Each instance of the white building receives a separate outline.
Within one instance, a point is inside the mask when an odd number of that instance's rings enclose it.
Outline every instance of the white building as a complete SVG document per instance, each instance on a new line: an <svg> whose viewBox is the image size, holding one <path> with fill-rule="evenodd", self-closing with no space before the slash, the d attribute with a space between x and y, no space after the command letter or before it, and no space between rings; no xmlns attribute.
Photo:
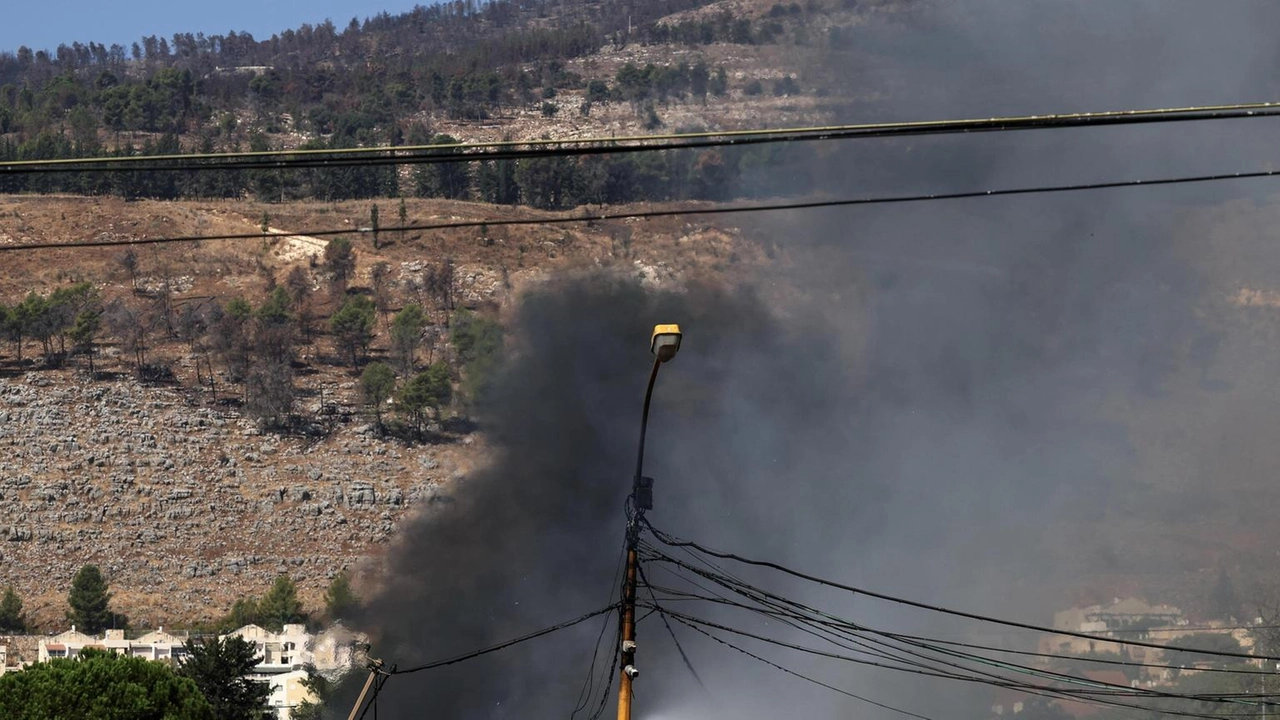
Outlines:
<svg viewBox="0 0 1280 720"><path fill-rule="evenodd" d="M125 639L124 630L107 630L101 639L78 632L73 625L71 630L39 641L37 662L45 662L57 658L75 658L85 649L94 649L157 661L181 662L185 657L184 639L165 632L161 628L134 640Z"/></svg>
<svg viewBox="0 0 1280 720"><path fill-rule="evenodd" d="M290 720L293 708L304 702L315 702L319 699L304 685L311 668L332 680L356 664L356 648L366 641L365 635L351 631L339 624L318 635L311 635L303 624L286 624L278 634L256 625L246 625L218 638L240 637L251 644L261 660L249 678L267 683L270 689L269 704L276 712L278 720ZM39 638L36 658L39 663L59 658L75 658L87 648L163 662L180 663L186 659L185 638L167 633L161 628L135 639L126 639L123 630L109 630L101 637L86 635L73 626L70 630L57 635ZM14 637L0 644L0 674L22 668L22 663L17 662L18 655L32 656L30 647L22 653L11 653L10 643L19 639ZM36 637L23 636L35 643Z"/></svg>
<svg viewBox="0 0 1280 720"><path fill-rule="evenodd" d="M239 637L253 645L262 659L248 678L267 683L270 689L268 703L276 712L278 720L290 720L293 707L305 701L314 703L319 699L302 684L307 677L306 666L314 662L310 646L313 637L302 624L285 624L280 633L274 633L251 623L219 637L223 640L232 637Z"/></svg>

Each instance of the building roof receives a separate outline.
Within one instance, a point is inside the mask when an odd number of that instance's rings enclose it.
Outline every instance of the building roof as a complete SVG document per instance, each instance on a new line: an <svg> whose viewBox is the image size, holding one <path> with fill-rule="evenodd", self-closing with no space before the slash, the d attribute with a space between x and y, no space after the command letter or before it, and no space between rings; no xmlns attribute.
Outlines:
<svg viewBox="0 0 1280 720"><path fill-rule="evenodd" d="M151 645L162 644L176 645L181 644L186 640L161 630L157 630L148 633L132 641L133 644L147 644Z"/></svg>
<svg viewBox="0 0 1280 720"><path fill-rule="evenodd" d="M45 646L47 651L64 651L67 649L66 645L59 643L50 643Z"/></svg>

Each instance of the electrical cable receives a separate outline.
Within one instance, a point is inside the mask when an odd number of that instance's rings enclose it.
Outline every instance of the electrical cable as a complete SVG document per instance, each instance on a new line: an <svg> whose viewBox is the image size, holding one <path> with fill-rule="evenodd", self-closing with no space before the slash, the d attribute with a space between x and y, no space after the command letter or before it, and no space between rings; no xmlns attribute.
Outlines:
<svg viewBox="0 0 1280 720"><path fill-rule="evenodd" d="M570 720L574 720L579 712L584 711L593 694L595 679L595 671L602 641L609 626L609 618L607 614L596 642L588 672L581 689L578 701L570 716ZM615 573L609 585L610 591L607 599L612 600L614 588L618 586L618 579L620 575L626 553L625 544L620 552L618 560L615 565Z"/></svg>
<svg viewBox="0 0 1280 720"><path fill-rule="evenodd" d="M706 690L706 686L694 667L690 659L680 642L658 602L644 571L643 564L637 561L636 566L642 583L650 592L653 602L654 609L662 620L683 662L701 689Z"/></svg>
<svg viewBox="0 0 1280 720"><path fill-rule="evenodd" d="M122 171L245 169L271 169L350 164L412 164L418 162L446 162L663 150L783 142L933 134L950 134L1212 120L1259 118L1280 114L1280 103L1264 102L1223 105L941 120L871 123L786 128L567 139L340 148L145 155L0 162L0 175L33 172ZM182 162L188 165L145 166L157 162Z"/></svg>
<svg viewBox="0 0 1280 720"><path fill-rule="evenodd" d="M1152 710L1152 708L1100 697L1098 693L1073 692L1048 686L968 676L952 676L917 670L901 670L914 674L929 677L942 677L990 685L997 687L1082 702L1143 710ZM667 610L673 619L687 625L692 623L739 635L784 648L831 659L836 659L857 664L875 666L876 664L795 644L704 620L673 611ZM1250 717L1261 717L1261 713L1202 714L1163 708L1160 713L1185 717L1219 720L1223 718ZM1189 696L1177 699L1200 700ZM1125 697L1141 697L1131 694Z"/></svg>
<svg viewBox="0 0 1280 720"><path fill-rule="evenodd" d="M446 659L427 663L402 670L393 670L390 674L409 674L455 664L507 648L581 623L603 614L612 612L618 608L616 603L586 614L513 639L472 652Z"/></svg>
<svg viewBox="0 0 1280 720"><path fill-rule="evenodd" d="M372 708L374 713L374 720L377 718L377 698L383 687L394 672L394 665L392 670L389 674L378 671L371 697L364 706L357 720L363 720L370 709Z"/></svg>
<svg viewBox="0 0 1280 720"><path fill-rule="evenodd" d="M1157 699L1161 698L1213 702L1234 702L1253 705L1258 703L1236 699L1238 697L1246 697L1255 700L1262 696L1251 694L1238 696L1230 695L1187 695L1162 692L1148 689L1140 692L1135 692L1132 688L1125 686L1120 686L1077 678L1059 673L1049 673L1024 666L1011 665L1006 663L992 662L989 658L967 654L961 654L925 645L921 647L937 652L941 651L956 657L982 662L1006 669L1033 675L1039 677L1050 677L1054 679L1093 686L1112 687L1116 689L1105 694L1115 694L1117 689L1127 696L1152 696ZM1041 689L1072 697L1078 699L1080 693L1070 693L1049 688L1039 688ZM856 629L868 632L874 632L888 636L893 635L855 626ZM952 673L953 679L966 679L982 681L981 678L973 678L955 677ZM844 658L851 662L865 662L850 658ZM740 606L759 612L759 609L747 606ZM949 662L943 663L954 667L962 667ZM1002 681L998 685L1006 687L1009 683ZM1089 694L1097 695L1097 691L1089 691ZM921 657L916 653L908 651L912 654ZM758 598L754 598L758 602L762 601ZM984 672L983 675L991 675ZM1264 701L1264 705L1270 705ZM736 591L742 592L740 588ZM996 678L1000 676L990 676Z"/></svg>
<svg viewBox="0 0 1280 720"><path fill-rule="evenodd" d="M982 656L958 653L932 647L926 644L917 644L921 648L991 665L1007 670L1044 678L1048 678L1071 684L1081 684L1091 687L1109 688L1113 691L1120 691L1125 695L1178 699L1189 699L1199 701L1230 702L1240 704L1258 704L1240 700L1236 698L1216 695L1189 695L1169 693L1148 689L1137 689L1105 682L1086 679L1061 673L994 661ZM953 679L977 679L934 668L919 662L890 656L880 651L878 655L931 671L929 675L939 677L949 677ZM911 655L962 670L969 670L952 662L938 660L910 650L905 650ZM827 656L889 669L905 670L902 668L882 665L834 655ZM784 623L830 642L835 642L830 639L782 619ZM855 628L859 631L879 635L892 636L890 634L865 628ZM840 643L833 643L844 649L866 654L866 650L856 650ZM981 675L1000 680L1005 679L1001 676L979 671ZM737 606L757 612L766 612L760 609L743 605ZM806 622L814 621L794 614L792 618ZM880 641L869 640L873 643L883 645ZM884 646L893 649L903 650L889 645ZM1260 696L1250 695L1247 697L1256 698Z"/></svg>
<svg viewBox="0 0 1280 720"><path fill-rule="evenodd" d="M672 615L676 621L705 636L721 644L731 648L760 662L791 675L857 700L877 707L920 720L932 720L925 716L875 701L804 675L759 656L711 634L696 626L683 620L679 617Z"/></svg>
<svg viewBox="0 0 1280 720"><path fill-rule="evenodd" d="M1248 675L1275 675L1275 673L1262 670L1251 670L1240 668L1187 668L1183 666L1108 659L1056 654L997 647L961 641L928 638L906 634L890 633L896 638L926 641L958 647L1049 659L1068 660L1075 662L1153 669L1184 670L1191 669L1198 672Z"/></svg>
<svg viewBox="0 0 1280 720"><path fill-rule="evenodd" d="M645 520L645 524L656 537L665 544L675 547L684 546L721 559L733 560L744 564L772 569L794 577L821 585L889 602L948 615L989 623L1038 631L1043 633L1073 637L1116 644L1165 650L1173 650L1210 656L1238 658L1252 660L1280 661L1280 657L1190 648L1181 648L1135 640L1122 640L1085 633L1051 628L954 609L877 592L829 580L788 568L779 564L712 550L694 542L678 540L658 530Z"/></svg>
<svg viewBox="0 0 1280 720"><path fill-rule="evenodd" d="M582 213L578 215L530 219L492 219L456 222L417 224L378 228L380 233L559 224L614 220L782 211L982 198L1198 183L1273 177L1280 175L1280 170L1257 171L1086 183L1016 187L962 192L875 196L845 199L808 201L612 213ZM109 240L94 240L66 243L49 242L0 245L0 252L111 247L210 241L255 240L303 236L312 237L328 237L372 233L372 228L347 228L297 231L289 233L246 233Z"/></svg>
<svg viewBox="0 0 1280 720"><path fill-rule="evenodd" d="M677 574L681 579L694 585L714 596L706 597L682 593L688 599L706 601L749 610L777 619L794 618L806 622L833 623L841 628L856 632L871 633L901 642L934 643L1021 655L1026 655L1074 662L1079 661L1155 669L1187 670L1184 666L1084 658L1017 650L945 640L878 630L855 624L837 617L777 596L756 588L752 590L806 611L821 615L826 620L817 620L782 610L763 608L745 605L726 598L697 583ZM1266 671L1235 668L1191 668L1197 672L1249 675L1271 675ZM692 568L669 556L658 554L657 558L672 562L696 573L702 573L698 569ZM766 600L747 594L749 598L758 603L770 605ZM743 594L742 587L735 587L722 583L727 589ZM974 659L994 660L990 657L969 654ZM740 586L751 587L734 578L733 582ZM681 593L672 589L657 588L669 593ZM938 652L951 652L941 648L929 648ZM1176 651L1183 649L1170 646L1167 648ZM722 582L713 577L707 577L714 582Z"/></svg>

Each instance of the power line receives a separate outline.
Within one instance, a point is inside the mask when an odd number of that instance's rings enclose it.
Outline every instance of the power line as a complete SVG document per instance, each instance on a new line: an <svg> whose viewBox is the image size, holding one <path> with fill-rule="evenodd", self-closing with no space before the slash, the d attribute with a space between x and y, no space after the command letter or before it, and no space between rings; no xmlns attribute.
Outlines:
<svg viewBox="0 0 1280 720"><path fill-rule="evenodd" d="M648 219L664 217L713 215L845 207L1043 194L1265 178L1280 175L1280 170L1255 171L1055 185L1048 185L943 193L876 196L831 200L825 200L611 213L584 213L573 216L520 219L494 219L381 227L378 233L561 224L627 219ZM348 228L295 231L287 234L262 232L130 239L126 240L93 240L69 243L42 242L0 246L0 252L58 249L68 249L212 241L255 240L297 236L326 237L372 233L372 228Z"/></svg>
<svg viewBox="0 0 1280 720"><path fill-rule="evenodd" d="M1182 666L1084 657L1020 650L878 630L855 624L824 613L820 614L834 621L834 625L847 628L851 631L870 633L902 642L911 642L920 646L926 646L937 652L949 652L933 645L943 645L1062 661L1119 666L1145 669L1192 670L1203 673L1215 673L1239 675L1275 675L1269 671L1237 668L1189 668ZM752 611L768 617L785 621L789 618L831 626L830 622L810 620L792 612L755 607L719 596L701 596L672 589L654 586L658 590L674 597L664 597L663 601L682 600L702 601ZM979 658L984 656L965 654L970 657ZM677 575L687 582L696 583ZM710 592L704 587L698 586L706 592ZM792 601L797 607L804 607ZM759 598L751 598L759 602Z"/></svg>
<svg viewBox="0 0 1280 720"><path fill-rule="evenodd" d="M617 603L608 606L567 621L479 650L450 658L407 668L403 670L392 670L389 675L409 674L455 664L507 648L581 623L601 615L612 612L617 609Z"/></svg>
<svg viewBox="0 0 1280 720"><path fill-rule="evenodd" d="M1280 661L1280 657L1276 657L1226 651L1212 651L1203 649L1181 648L1135 640L1124 640L1066 630L1056 629L954 609L886 594L822 578L795 570L773 562L750 559L734 554L712 550L694 542L679 540L655 528L646 521L647 526L662 543L676 547L687 547L717 558L733 560L744 564L772 569L794 577L828 587L898 604L939 613L988 623L1033 630L1044 633L1073 637L1121 645L1180 651L1202 655L1257 660ZM675 558L669 560L679 563Z"/></svg>
<svg viewBox="0 0 1280 720"><path fill-rule="evenodd" d="M671 616L685 626L711 639L736 651L781 671L809 682L836 692L864 703L919 720L932 720L926 716L881 703L826 683L802 674L759 656L707 632L677 615Z"/></svg>
<svg viewBox="0 0 1280 720"><path fill-rule="evenodd" d="M596 670L601 644L609 625L607 614L594 647L590 665L577 702L570 716L570 720L574 720L579 712L584 711L594 695L594 690ZM625 545L620 551L618 559L615 564L615 573L609 585L610 591L607 599L612 600L614 591L618 584L618 579L621 573L626 551ZM610 673L611 668L606 667L606 673Z"/></svg>
<svg viewBox="0 0 1280 720"><path fill-rule="evenodd" d="M1232 695L1186 695L1147 689L1137 689L1055 673L1047 673L1036 669L997 663L986 663L1025 674L1041 677L1048 676L1061 681L1096 688L1114 688L1110 690L1085 690L1063 689L1017 682L985 671L976 671L946 660L932 660L968 673L962 674L930 667L915 661L885 654L881 650L872 654L908 664L911 667L899 667L806 648L709 622L710 626L805 652L855 663L932 677L990 684L1040 695L1095 702L1136 709L1148 709L1143 706L1106 700L1102 696L1151 697L1155 699L1185 700L1207 702L1232 702L1254 705L1259 703L1238 700ZM1215 718L1245 715L1252 717L1256 715L1239 713L1208 715L1170 711L1170 714ZM792 613L787 615L808 624L813 623L827 627L829 623ZM954 657L982 662L989 659L979 656L951 653ZM725 586L760 603L765 602L740 588ZM923 659L931 658L911 650L892 648ZM818 612L792 601L781 599L781 601L809 611ZM888 634L850 625L854 629L888 636ZM822 637L811 630L792 624L797 629ZM853 649L826 638L822 638L844 649ZM703 623L707 622L683 614L685 619ZM762 612L759 608L738 605L746 609ZM752 590L775 597L766 591L748 587ZM723 578L708 578L723 585ZM1244 695L1255 700L1265 696ZM939 652L939 650L926 645L921 647ZM866 651L854 650L865 655ZM682 615L674 612L673 617ZM792 625L784 619L785 624Z"/></svg>
<svg viewBox="0 0 1280 720"><path fill-rule="evenodd" d="M645 573L642 563L637 562L636 567L643 585L650 590L650 594L653 599L653 606L662 620L684 664L699 686L705 690L706 687L693 665L691 660L680 643L664 612L658 604L653 587L649 582Z"/></svg>
<svg viewBox="0 0 1280 720"><path fill-rule="evenodd" d="M390 146L149 155L12 161L0 162L0 174L85 171L259 169L355 164L367 165L462 161L682 149L784 142L937 134L968 134L972 133L1268 117L1280 114L1280 103L1264 102L1221 105L922 121L870 123L785 128L546 140ZM147 163L176 163L171 165L147 165Z"/></svg>
<svg viewBox="0 0 1280 720"><path fill-rule="evenodd" d="M1164 714L1211 720L1241 717L1260 717L1261 713L1239 713L1207 714L1168 709L1157 710L1147 706L1109 699L1107 695L1094 692L1077 691L1014 681L963 675L916 670L908 668L895 668L911 674L978 683L1048 697L1132 709L1154 711ZM831 653L734 628L673 611L668 611L673 619L688 626L702 625L799 652L857 664L877 666L876 663ZM1195 696L1175 696L1171 698L1155 697L1151 699L1177 699L1199 701L1205 699ZM1126 694L1131 698L1145 697L1137 694ZM718 640L715 636L700 630L704 634Z"/></svg>
<svg viewBox="0 0 1280 720"><path fill-rule="evenodd" d="M821 626L828 631L848 629L858 633L866 633L885 637L901 643L947 656L996 667L1008 671L1094 688L1113 688L1108 694L1123 694L1127 696L1257 705L1258 695L1245 695L1249 700L1229 695L1189 695L1166 692L1149 688L1137 688L1081 678L1063 673L998 661L985 656L939 648L927 642L914 642L906 640L902 636L857 625L741 582L731 583L724 577L709 576L682 563L680 565L762 605L777 607L777 603L783 603L803 611L820 615L823 619L814 619L793 610L776 613L730 601L726 601L731 605L781 619L784 623L832 643L846 650L853 649L804 627L797 626L786 619L794 619L804 624ZM816 654L842 659L852 662L936 677L982 682L988 681L969 675L957 675L950 671L941 671L915 661L877 651L870 654L921 668L926 672L876 663L812 650ZM925 660L935 662L970 673L976 671L946 660L941 660L879 641L866 639L872 643ZM1006 683L1005 677L977 670L978 674ZM726 600L717 596L716 598L696 598L714 602ZM868 645L851 638L847 638L864 648ZM745 634L750 637L771 642L771 639ZM867 654L866 650L853 650L860 653ZM716 626L734 632L738 630ZM803 649L790 645L785 645L794 649ZM760 595L775 600L761 599ZM1093 695L1103 691L1090 691ZM686 615L686 619L697 620Z"/></svg>

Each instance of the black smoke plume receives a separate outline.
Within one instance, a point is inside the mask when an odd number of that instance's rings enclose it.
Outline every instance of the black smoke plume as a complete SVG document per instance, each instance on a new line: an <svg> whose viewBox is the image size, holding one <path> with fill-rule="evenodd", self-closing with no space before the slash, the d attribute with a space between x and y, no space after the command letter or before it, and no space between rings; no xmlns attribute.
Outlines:
<svg viewBox="0 0 1280 720"><path fill-rule="evenodd" d="M1234 458L1270 457L1196 419L1202 407L1234 429L1266 414L1276 368L1221 321L1239 276L1268 283L1265 259L1234 275L1202 234L1206 209L1233 198L1250 205L1273 195L1272 185L1228 183L780 215L751 222L781 254L750 288L690 287L658 291L606 277L554 281L522 298L511 324L509 358L483 416L495 450L491 466L457 483L451 499L402 531L383 592L368 603L363 626L376 635L375 655L406 665L471 651L601 607L613 598L652 324L679 321L686 344L657 382L646 469L657 479L654 525L709 543L900 594L1039 621L1067 600L1061 587L1109 573L1139 579L1197 569L1165 532L1180 522L1203 522L1227 495L1217 489L1267 466ZM1280 8L1271 2L1035 2L870 3L859 56L832 59L828 72L878 100L851 105L843 119L915 119L1267 100L1276 91L1277 44L1258 29L1278 26ZM1266 121L859 143L817 185L829 195L962 190L1259 169L1271 156L1277 125ZM380 700L393 717L568 718L576 703L602 620L450 668L391 679ZM706 688L693 681L657 620L640 625L639 719L842 717L868 710L686 634L683 640ZM920 711L953 717L965 691L952 685L835 669L787 655L777 658L835 684ZM920 631L928 619L844 598L816 598L863 621ZM1251 393L1222 380L1221 357L1256 384Z"/></svg>

